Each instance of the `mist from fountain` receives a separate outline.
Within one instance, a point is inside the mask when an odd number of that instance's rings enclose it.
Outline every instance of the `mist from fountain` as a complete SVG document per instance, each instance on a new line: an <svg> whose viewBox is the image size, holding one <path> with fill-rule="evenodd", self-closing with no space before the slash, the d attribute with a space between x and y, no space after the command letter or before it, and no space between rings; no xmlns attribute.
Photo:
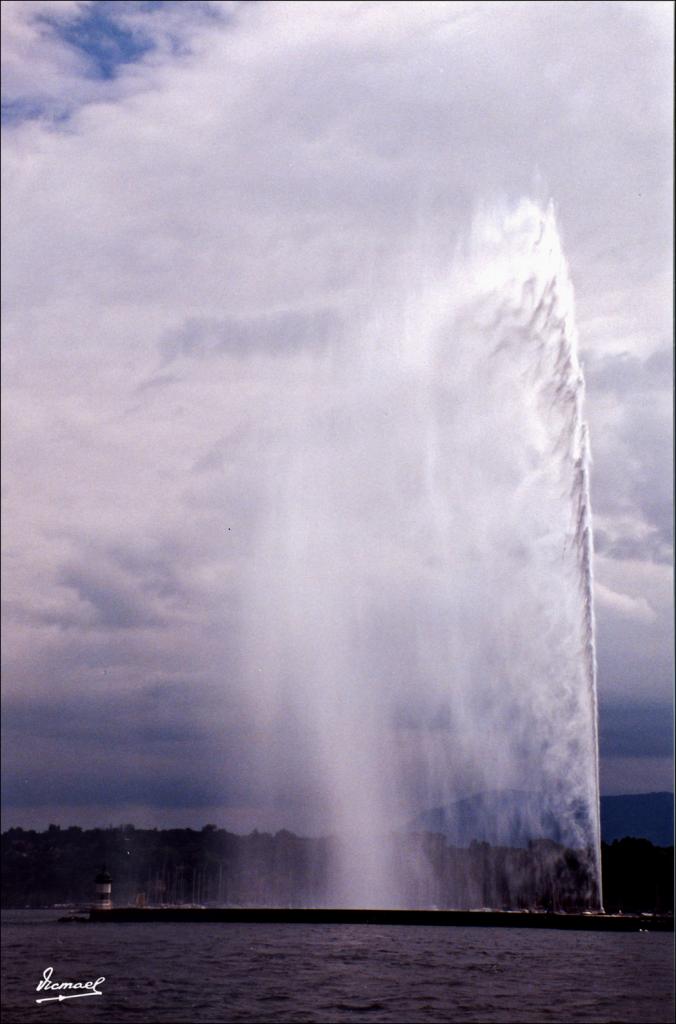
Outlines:
<svg viewBox="0 0 676 1024"><path fill-rule="evenodd" d="M601 904L597 724L587 435L582 413L584 385L578 358L573 293L553 211L525 200L511 209L483 210L442 270L417 270L369 296L368 311L348 319L332 336L296 352L278 368L278 403L267 407L267 459L259 466L264 513L257 522L249 572L242 588L241 656L274 784L270 800L306 802L336 840L329 892L335 905L393 907L410 905L412 878L419 898L431 867L423 855L395 856L387 838L429 808L444 807L470 794L523 793L519 825L534 837L553 836L589 859L591 882L583 900L592 908ZM495 835L509 832L514 802L489 800ZM445 905L463 905L468 895L448 891Z"/></svg>

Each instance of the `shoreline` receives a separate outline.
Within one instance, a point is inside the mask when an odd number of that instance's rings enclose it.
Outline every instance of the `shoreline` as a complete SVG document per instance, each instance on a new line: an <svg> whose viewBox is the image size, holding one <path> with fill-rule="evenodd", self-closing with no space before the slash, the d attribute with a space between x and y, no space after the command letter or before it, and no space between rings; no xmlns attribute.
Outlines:
<svg viewBox="0 0 676 1024"><path fill-rule="evenodd" d="M558 929L588 931L640 932L674 932L673 916L628 914L531 912L518 911L436 910L421 909L401 910L330 908L274 908L256 907L234 908L201 907L118 907L105 910L92 908L87 917L66 917L58 920L90 923L197 923L359 924L460 927L498 927Z"/></svg>

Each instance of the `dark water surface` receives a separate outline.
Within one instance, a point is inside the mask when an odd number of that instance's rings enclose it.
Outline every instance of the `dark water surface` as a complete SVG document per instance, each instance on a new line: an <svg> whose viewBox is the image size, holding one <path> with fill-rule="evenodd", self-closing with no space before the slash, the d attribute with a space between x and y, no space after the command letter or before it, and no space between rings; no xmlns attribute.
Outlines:
<svg viewBox="0 0 676 1024"><path fill-rule="evenodd" d="M58 911L14 911L3 913L3 1005L6 1024L27 1021L97 1022L142 1021L154 1024L193 1022L353 1022L532 1022L669 1022L674 1014L673 935L648 933L612 934L509 929L280 924L57 924ZM53 980L86 981L105 976L100 995L38 1005L35 999L56 993L35 990L47 966L54 967Z"/></svg>

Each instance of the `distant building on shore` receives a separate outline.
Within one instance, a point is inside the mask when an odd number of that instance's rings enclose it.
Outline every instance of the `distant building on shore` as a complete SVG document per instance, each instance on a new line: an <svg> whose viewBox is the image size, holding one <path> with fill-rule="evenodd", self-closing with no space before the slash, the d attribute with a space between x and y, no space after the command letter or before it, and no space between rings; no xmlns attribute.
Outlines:
<svg viewBox="0 0 676 1024"><path fill-rule="evenodd" d="M100 910L107 910L112 909L112 900L111 896L112 890L112 878L104 865L95 878L95 894L96 892L94 907Z"/></svg>

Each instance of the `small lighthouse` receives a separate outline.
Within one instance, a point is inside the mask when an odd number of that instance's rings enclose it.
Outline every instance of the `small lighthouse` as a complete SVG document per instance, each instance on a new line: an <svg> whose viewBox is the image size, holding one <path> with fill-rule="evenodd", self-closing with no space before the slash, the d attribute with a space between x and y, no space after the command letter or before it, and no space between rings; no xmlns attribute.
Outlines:
<svg viewBox="0 0 676 1024"><path fill-rule="evenodd" d="M111 876L104 865L95 878L95 888L96 896L94 905L94 909L101 910L110 910L112 907L111 890L112 886L112 880Z"/></svg>

